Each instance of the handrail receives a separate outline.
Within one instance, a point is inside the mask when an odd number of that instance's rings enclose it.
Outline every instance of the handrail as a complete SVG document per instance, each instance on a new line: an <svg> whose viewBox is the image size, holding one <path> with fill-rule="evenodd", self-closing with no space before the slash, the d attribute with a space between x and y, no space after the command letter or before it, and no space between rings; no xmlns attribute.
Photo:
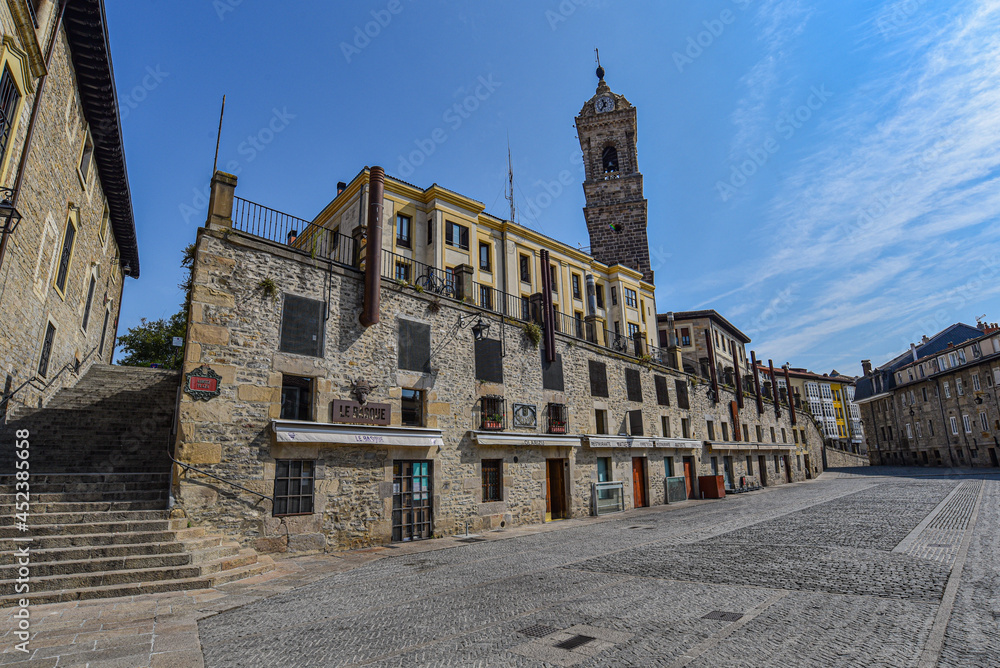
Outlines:
<svg viewBox="0 0 1000 668"><path fill-rule="evenodd" d="M168 446L167 453L168 457L173 463L186 469L195 471L199 473L215 479L241 490L257 496L266 500L272 500L271 497L249 489L216 475L177 460L172 455Z"/></svg>
<svg viewBox="0 0 1000 668"><path fill-rule="evenodd" d="M67 370L71 368L78 368L99 348L95 345L77 364L76 360L72 363L67 362L46 384L36 388L38 391L43 392L53 385L58 378ZM40 380L36 374L26 380L15 389L8 394L4 395L0 402L0 409L3 409L14 396L22 389L26 386L38 380Z"/></svg>

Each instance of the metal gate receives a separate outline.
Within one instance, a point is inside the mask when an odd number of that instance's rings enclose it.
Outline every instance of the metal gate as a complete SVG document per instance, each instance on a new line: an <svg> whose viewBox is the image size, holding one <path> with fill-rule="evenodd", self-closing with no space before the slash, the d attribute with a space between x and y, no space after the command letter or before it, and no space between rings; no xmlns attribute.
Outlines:
<svg viewBox="0 0 1000 668"><path fill-rule="evenodd" d="M430 461L395 461L393 467L393 494L392 539L395 542L418 540L432 537L432 474Z"/></svg>

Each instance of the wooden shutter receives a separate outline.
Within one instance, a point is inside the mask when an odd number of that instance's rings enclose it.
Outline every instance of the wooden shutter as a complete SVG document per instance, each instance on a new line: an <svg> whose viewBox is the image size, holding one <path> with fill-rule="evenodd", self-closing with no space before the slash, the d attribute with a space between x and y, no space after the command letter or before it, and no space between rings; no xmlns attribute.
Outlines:
<svg viewBox="0 0 1000 668"><path fill-rule="evenodd" d="M310 299L288 294L284 294L281 334L279 348L281 352L319 357L323 357L325 314L326 305L324 301Z"/></svg>
<svg viewBox="0 0 1000 668"><path fill-rule="evenodd" d="M476 375L477 380L496 383L503 383L503 372L500 339L484 339L475 342L475 353Z"/></svg>
<svg viewBox="0 0 1000 668"><path fill-rule="evenodd" d="M643 400L642 394L641 379L639 371L635 369L627 369L625 371L625 377L627 393L627 397L629 401L642 402Z"/></svg>
<svg viewBox="0 0 1000 668"><path fill-rule="evenodd" d="M690 407L689 402L687 380L679 379L675 381L675 388L677 397L678 407L682 409L689 409Z"/></svg>
<svg viewBox="0 0 1000 668"><path fill-rule="evenodd" d="M543 389L558 391L564 391L564 379L561 355L557 354L554 361L551 364L546 362L544 349L541 349L541 356Z"/></svg>
<svg viewBox="0 0 1000 668"><path fill-rule="evenodd" d="M606 370L606 364L595 361L589 361L589 371L592 396L605 397L609 397Z"/></svg>
<svg viewBox="0 0 1000 668"><path fill-rule="evenodd" d="M669 395L666 376L654 375L654 381L658 405L666 406L670 405Z"/></svg>
<svg viewBox="0 0 1000 668"><path fill-rule="evenodd" d="M398 367L401 369L426 373L430 373L430 345L431 333L429 324L403 320L399 320L398 341Z"/></svg>

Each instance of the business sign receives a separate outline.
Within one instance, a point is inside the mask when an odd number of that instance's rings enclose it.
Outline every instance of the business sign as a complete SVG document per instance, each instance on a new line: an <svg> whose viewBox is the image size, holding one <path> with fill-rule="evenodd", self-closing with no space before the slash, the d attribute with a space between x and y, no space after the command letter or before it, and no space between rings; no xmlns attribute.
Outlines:
<svg viewBox="0 0 1000 668"><path fill-rule="evenodd" d="M334 400L332 404L332 414L331 419L335 422L353 424L389 425L391 418L391 404L383 403L368 403L362 404L356 401Z"/></svg>
<svg viewBox="0 0 1000 668"><path fill-rule="evenodd" d="M191 395L195 400L202 400L206 401L221 394L221 376L208 366L201 366L185 374L185 380L184 391Z"/></svg>
<svg viewBox="0 0 1000 668"><path fill-rule="evenodd" d="M521 404L515 403L513 406L513 426L516 428L535 428L537 425L537 409L535 405Z"/></svg>

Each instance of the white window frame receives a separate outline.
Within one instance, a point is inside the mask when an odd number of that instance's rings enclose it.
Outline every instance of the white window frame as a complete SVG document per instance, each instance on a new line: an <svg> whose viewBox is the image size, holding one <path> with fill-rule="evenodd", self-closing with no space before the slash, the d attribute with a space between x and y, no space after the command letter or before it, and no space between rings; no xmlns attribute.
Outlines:
<svg viewBox="0 0 1000 668"><path fill-rule="evenodd" d="M955 416L950 416L949 419L951 426L953 435L959 435L957 420Z"/></svg>
<svg viewBox="0 0 1000 668"><path fill-rule="evenodd" d="M958 396L964 396L964 389L961 377L956 377L955 380L956 387L956 391Z"/></svg>
<svg viewBox="0 0 1000 668"><path fill-rule="evenodd" d="M950 387L948 380L943 382L944 397L947 398L951 398Z"/></svg>
<svg viewBox="0 0 1000 668"><path fill-rule="evenodd" d="M963 413L962 420L965 433L972 433L971 421L969 415Z"/></svg>
<svg viewBox="0 0 1000 668"><path fill-rule="evenodd" d="M972 374L972 383L974 391L981 391L981 386L980 379L978 373L974 373L976 374Z"/></svg>
<svg viewBox="0 0 1000 668"><path fill-rule="evenodd" d="M984 412L980 412L979 414L982 431L987 432L989 431L989 426L987 414Z"/></svg>

